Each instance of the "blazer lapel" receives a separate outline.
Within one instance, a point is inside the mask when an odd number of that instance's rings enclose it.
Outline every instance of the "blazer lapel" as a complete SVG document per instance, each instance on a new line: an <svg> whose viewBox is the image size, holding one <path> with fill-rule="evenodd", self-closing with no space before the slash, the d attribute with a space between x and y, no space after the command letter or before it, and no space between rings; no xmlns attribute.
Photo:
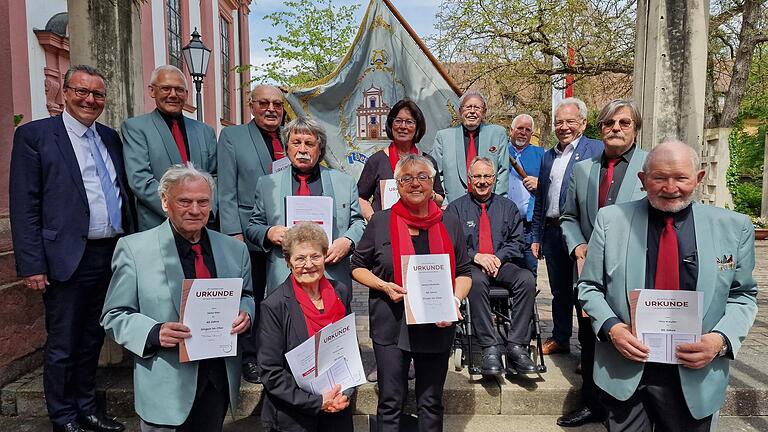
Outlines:
<svg viewBox="0 0 768 432"><path fill-rule="evenodd" d="M647 200L643 199L635 208L629 224L627 228L629 231L626 254L624 258L626 271L626 287L627 305L629 305L629 293L633 290L645 288L646 261L648 222Z"/></svg>
<svg viewBox="0 0 768 432"><path fill-rule="evenodd" d="M230 254L230 250L224 247L216 236L210 234L211 231L206 228L210 242L218 278L239 277L240 273L238 269L234 267L234 262L229 258Z"/></svg>
<svg viewBox="0 0 768 432"><path fill-rule="evenodd" d="M86 205L88 205L88 201L80 169L72 144L61 116L56 119L54 131L54 140L58 147L68 171L81 197Z"/></svg>
<svg viewBox="0 0 768 432"><path fill-rule="evenodd" d="M588 179L588 183L586 192L588 219L590 221L595 221L598 210L599 202L599 190L601 162L597 161L592 163Z"/></svg>
<svg viewBox="0 0 768 432"><path fill-rule="evenodd" d="M332 208L333 208L333 221L339 221L337 214L337 207L338 203L333 187L332 175L331 171L321 167L320 171L321 177L321 181L323 189L323 196L327 196L332 198L334 200ZM333 237L334 239L342 232L342 228L338 226L334 226L332 230Z"/></svg>
<svg viewBox="0 0 768 432"><path fill-rule="evenodd" d="M467 175L466 168L467 163L464 143L463 126L457 126L455 133L454 150L456 154L456 160L459 177L465 187L468 185ZM479 134L478 136L478 142L479 140Z"/></svg>
<svg viewBox="0 0 768 432"><path fill-rule="evenodd" d="M204 155L207 153L202 150L206 147L202 141L202 133L198 133L201 126L195 122L188 120L182 116L182 121L184 121L186 130L189 149L189 160L193 162L196 167L202 167L204 170L207 165Z"/></svg>
<svg viewBox="0 0 768 432"><path fill-rule="evenodd" d="M174 307L180 317L180 305L182 290L182 282L185 278L174 239L170 223L167 219L157 230L157 239L162 259L165 269L167 284Z"/></svg>
<svg viewBox="0 0 768 432"><path fill-rule="evenodd" d="M286 305L290 321L288 324L290 328L290 332L294 340L298 341L297 345L309 338L308 332L304 315L293 291L290 279L283 284L284 290L284 295L286 299Z"/></svg>
<svg viewBox="0 0 768 432"><path fill-rule="evenodd" d="M639 179L636 173L642 169L643 158L639 155L640 149L635 149L632 157L629 163L623 180L621 184L617 195L616 202L621 203L631 201L635 191L638 187Z"/></svg>
<svg viewBox="0 0 768 432"><path fill-rule="evenodd" d="M714 233L715 229L704 216L704 208L694 203L692 208L696 241L698 275L697 276L697 290L703 292L704 302L703 312L706 313L712 300L717 277L712 264L716 262Z"/></svg>
<svg viewBox="0 0 768 432"><path fill-rule="evenodd" d="M152 112L151 117L152 122L156 128L161 138L169 158L172 164L180 164L182 161L177 145L167 125L157 110ZM187 131L189 136L191 131ZM189 147L192 147L191 143Z"/></svg>
<svg viewBox="0 0 768 432"><path fill-rule="evenodd" d="M262 136L254 121L248 122L247 128L259 162L263 169L263 172L267 174L271 173L271 168L272 160Z"/></svg>

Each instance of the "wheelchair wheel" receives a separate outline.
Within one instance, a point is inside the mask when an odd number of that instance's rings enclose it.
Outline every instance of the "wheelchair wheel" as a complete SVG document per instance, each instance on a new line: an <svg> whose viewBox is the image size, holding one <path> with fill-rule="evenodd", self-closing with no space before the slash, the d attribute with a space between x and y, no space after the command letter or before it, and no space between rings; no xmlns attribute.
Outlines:
<svg viewBox="0 0 768 432"><path fill-rule="evenodd" d="M460 372L463 368L463 363L462 358L463 352L461 348L455 348L453 352L452 358L453 364L455 371Z"/></svg>

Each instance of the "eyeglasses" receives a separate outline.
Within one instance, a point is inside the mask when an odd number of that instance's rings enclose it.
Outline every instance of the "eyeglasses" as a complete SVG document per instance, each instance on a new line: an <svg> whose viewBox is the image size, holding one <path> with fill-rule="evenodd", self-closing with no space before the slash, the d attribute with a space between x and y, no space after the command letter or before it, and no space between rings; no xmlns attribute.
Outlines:
<svg viewBox="0 0 768 432"><path fill-rule="evenodd" d="M300 148L302 144L306 147L310 149L312 149L318 147L318 143L317 142L297 141L289 141L288 145L294 148Z"/></svg>
<svg viewBox="0 0 768 432"><path fill-rule="evenodd" d="M264 110L269 109L270 105L275 109L273 110L282 110L284 105L282 101L257 100L259 101L254 101L259 109L260 109Z"/></svg>
<svg viewBox="0 0 768 432"><path fill-rule="evenodd" d="M554 124L556 128L558 128L564 125L566 125L569 127L575 127L581 124L583 122L580 120L573 119L569 119L567 120L556 120Z"/></svg>
<svg viewBox="0 0 768 432"><path fill-rule="evenodd" d="M152 85L157 91L163 95L167 95L171 93L171 91L175 91L176 95L182 96L186 95L188 91L186 88L182 87L166 86L162 86Z"/></svg>
<svg viewBox="0 0 768 432"><path fill-rule="evenodd" d="M78 97L86 99L92 93L94 100L101 101L105 100L106 93L96 90L92 90L82 87L77 87L65 86L65 88L72 90Z"/></svg>
<svg viewBox="0 0 768 432"><path fill-rule="evenodd" d="M394 127L395 126L399 126L404 125L408 127L414 127L416 124L416 122L410 119L402 119L396 118L393 122Z"/></svg>
<svg viewBox="0 0 768 432"><path fill-rule="evenodd" d="M304 256L300 256L292 257L291 261L295 266L300 267L304 267L308 265L308 264L317 265L324 261L324 257L319 254L314 254L308 257Z"/></svg>
<svg viewBox="0 0 768 432"><path fill-rule="evenodd" d="M210 207L210 200L197 200L183 199L179 199L175 201L178 206L185 209L190 208L196 203L199 208L206 208Z"/></svg>
<svg viewBox="0 0 768 432"><path fill-rule="evenodd" d="M423 173L416 176L412 176L408 175L402 176L397 180L401 185L405 185L410 184L413 180L417 180L418 182L423 184L428 182L432 177Z"/></svg>
<svg viewBox="0 0 768 432"><path fill-rule="evenodd" d="M477 174L475 175L470 175L470 178L476 181L484 180L489 181L493 179L496 175L494 174Z"/></svg>
<svg viewBox="0 0 768 432"><path fill-rule="evenodd" d="M632 126L633 122L631 119L623 118L619 120L610 119L604 120L601 123L602 127L607 128L613 128L617 121L621 129L628 129Z"/></svg>
<svg viewBox="0 0 768 432"><path fill-rule="evenodd" d="M483 106L475 105L466 105L460 108L463 111L483 111L484 109L484 107Z"/></svg>

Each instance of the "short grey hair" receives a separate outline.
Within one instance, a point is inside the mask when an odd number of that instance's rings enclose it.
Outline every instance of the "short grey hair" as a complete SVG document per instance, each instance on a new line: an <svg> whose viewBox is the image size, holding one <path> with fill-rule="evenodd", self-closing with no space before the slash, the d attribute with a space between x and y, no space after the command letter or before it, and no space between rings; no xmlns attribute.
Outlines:
<svg viewBox="0 0 768 432"><path fill-rule="evenodd" d="M287 148L291 134L295 132L302 133L308 133L316 137L320 148L320 160L325 159L327 140L327 135L324 128L317 122L307 117L300 116L288 123L282 130L282 139L284 144Z"/></svg>
<svg viewBox="0 0 768 432"><path fill-rule="evenodd" d="M523 113L516 116L512 121L512 122L510 126L511 129L515 129L516 125L519 120L523 120L526 119L530 121L531 123L531 129L535 131L535 121L531 115Z"/></svg>
<svg viewBox="0 0 768 432"><path fill-rule="evenodd" d="M459 104L460 111L464 105L466 100L472 97L476 97L482 100L483 106L483 111L487 110L487 106L488 106L486 98L482 94L482 93L476 90L469 90L460 97Z"/></svg>
<svg viewBox="0 0 768 432"><path fill-rule="evenodd" d="M467 170L468 173L471 172L472 167L477 163L484 163L490 166L494 172L495 174L496 170L497 172L495 164L492 159L482 156L476 156L470 161L469 166Z"/></svg>
<svg viewBox="0 0 768 432"><path fill-rule="evenodd" d="M169 190L176 185L195 180L203 180L209 185L211 196L213 197L215 186L214 178L207 172L196 169L191 161L185 164L175 164L170 166L161 177L158 188L158 193L161 197L168 194Z"/></svg>
<svg viewBox="0 0 768 432"><path fill-rule="evenodd" d="M614 116L617 111L623 108L628 108L631 114L635 131L639 131L642 126L642 118L639 110L633 101L624 99L615 99L605 105L598 115L597 122L598 127L602 128L604 122Z"/></svg>
<svg viewBox="0 0 768 432"><path fill-rule="evenodd" d="M154 69L151 74L150 79L150 85L155 85L157 82L159 74L163 72L169 72L176 73L184 81L185 87L188 87L187 79L182 70L177 67L172 65L167 64L165 65L161 65Z"/></svg>
<svg viewBox="0 0 768 432"><path fill-rule="evenodd" d="M100 77L104 82L106 87L106 79L102 73L96 68L89 65L80 64L70 66L64 76L63 85L68 88L71 79L73 75L77 72L81 72L85 73L89 75L96 76Z"/></svg>
<svg viewBox="0 0 768 432"><path fill-rule="evenodd" d="M564 99L558 103L555 109L554 113L556 114L562 107L570 105L576 105L579 111L579 116L581 120L586 120L588 116L588 110L586 105L581 99L573 97L569 97Z"/></svg>
<svg viewBox="0 0 768 432"><path fill-rule="evenodd" d="M291 258L294 247L298 244L306 242L319 246L323 254L326 255L329 247L327 234L318 224L311 222L300 222L288 229L284 235L281 243L284 256L287 262Z"/></svg>
<svg viewBox="0 0 768 432"><path fill-rule="evenodd" d="M643 173L648 173L650 169L651 164L659 157L659 153L671 150L668 148L674 146L676 147L681 146L685 148L692 165L694 173L701 169L700 160L700 156L696 150L678 138L666 138L661 143L650 150L643 164L642 169Z"/></svg>
<svg viewBox="0 0 768 432"><path fill-rule="evenodd" d="M282 91L277 87L272 85L264 84L260 84L253 87L253 88L249 93L249 102L255 101L254 100L254 95L258 90L266 88L273 89L277 92L282 96Z"/></svg>
<svg viewBox="0 0 768 432"><path fill-rule="evenodd" d="M436 174L436 170L431 160L425 156L416 154L409 154L402 157L397 163L395 167L394 174L395 179L398 179L400 177L400 173L405 166L411 164L423 164L427 166L428 170L430 176L434 179Z"/></svg>

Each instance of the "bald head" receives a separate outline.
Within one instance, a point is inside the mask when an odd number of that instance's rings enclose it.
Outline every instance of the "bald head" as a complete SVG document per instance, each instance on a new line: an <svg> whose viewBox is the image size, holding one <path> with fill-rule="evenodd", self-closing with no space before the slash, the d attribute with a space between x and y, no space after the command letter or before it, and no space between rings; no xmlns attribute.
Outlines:
<svg viewBox="0 0 768 432"><path fill-rule="evenodd" d="M704 176L704 170L699 168L699 158L697 152L691 147L679 140L666 140L651 150L645 160L642 171L638 175L647 193L649 201L652 207L665 212L675 213L687 207L693 201L696 189Z"/></svg>
<svg viewBox="0 0 768 432"><path fill-rule="evenodd" d="M660 161L672 159L683 159L689 161L693 171L699 170L700 164L700 159L698 154L694 148L677 139L667 139L652 149L647 156L643 166L643 171L647 172L655 161Z"/></svg>

